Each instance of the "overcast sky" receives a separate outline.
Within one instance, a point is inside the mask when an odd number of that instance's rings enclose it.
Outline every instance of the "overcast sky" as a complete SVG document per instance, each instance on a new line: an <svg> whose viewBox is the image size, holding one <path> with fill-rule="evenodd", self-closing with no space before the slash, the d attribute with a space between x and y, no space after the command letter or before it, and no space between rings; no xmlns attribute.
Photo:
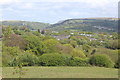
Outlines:
<svg viewBox="0 0 120 80"><path fill-rule="evenodd" d="M34 21L50 23L55 23L62 20L74 18L81 18L102 17L118 17L118 1L120 0L0 0L0 15L2 18L0 20L19 20L30 21Z"/></svg>

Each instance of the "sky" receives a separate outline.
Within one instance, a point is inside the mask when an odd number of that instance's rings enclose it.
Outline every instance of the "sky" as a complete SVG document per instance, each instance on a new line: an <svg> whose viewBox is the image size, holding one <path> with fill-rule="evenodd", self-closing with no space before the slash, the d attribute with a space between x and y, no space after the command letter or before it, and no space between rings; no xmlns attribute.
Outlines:
<svg viewBox="0 0 120 80"><path fill-rule="evenodd" d="M15 20L32 21L48 23L54 23L58 22L62 20L68 19L79 18L89 18L106 17L113 17L117 18L118 16L118 4L119 0L0 0L0 20Z"/></svg>

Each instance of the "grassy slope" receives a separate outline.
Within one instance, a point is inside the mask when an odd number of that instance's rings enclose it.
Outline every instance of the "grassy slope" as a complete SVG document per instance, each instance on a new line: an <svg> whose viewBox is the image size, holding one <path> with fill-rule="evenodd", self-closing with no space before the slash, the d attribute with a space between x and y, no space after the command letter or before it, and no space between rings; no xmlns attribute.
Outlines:
<svg viewBox="0 0 120 80"><path fill-rule="evenodd" d="M106 68L94 67L24 67L24 70L28 69L26 70L28 71L23 72L26 74L21 77L28 78L117 78L118 76L118 70L113 68L114 69L110 68ZM3 77L8 78L14 78L18 77L18 74L13 75L13 73L15 70L11 67L12 68L8 67L4 67L3 70Z"/></svg>
<svg viewBox="0 0 120 80"><path fill-rule="evenodd" d="M114 18L80 18L78 19L68 19L52 25L51 24L50 29L55 30L61 31L64 30L79 30L91 32L107 32L111 33L112 32L116 32L118 28L116 27L118 26L117 23L118 25L117 21L114 21L118 19ZM101 29L93 27L95 26L100 27L105 27ZM112 29L114 30L109 30Z"/></svg>
<svg viewBox="0 0 120 80"><path fill-rule="evenodd" d="M28 27L30 29L42 29L49 26L51 24L46 23L38 22L24 21L10 20L6 21L2 21L2 25L7 26L12 26L10 27L18 26L16 27L24 26Z"/></svg>

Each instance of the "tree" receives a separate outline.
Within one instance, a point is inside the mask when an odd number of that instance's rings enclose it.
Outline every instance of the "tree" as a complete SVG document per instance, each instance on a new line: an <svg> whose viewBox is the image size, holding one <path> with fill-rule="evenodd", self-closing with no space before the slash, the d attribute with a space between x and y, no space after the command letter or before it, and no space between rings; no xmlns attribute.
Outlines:
<svg viewBox="0 0 120 80"><path fill-rule="evenodd" d="M72 56L75 57L85 58L86 57L82 50L76 49L77 48L73 49L73 51L71 53Z"/></svg>
<svg viewBox="0 0 120 80"><path fill-rule="evenodd" d="M20 48L23 49L25 48L26 43L24 39L20 36L15 34L10 34L8 39L4 41L4 42L6 46L15 47L15 46Z"/></svg>
<svg viewBox="0 0 120 80"><path fill-rule="evenodd" d="M63 44L58 44L55 46L57 49L58 54L59 53L72 55L70 53L72 52L73 48L70 44L66 44L62 45Z"/></svg>
<svg viewBox="0 0 120 80"><path fill-rule="evenodd" d="M18 56L14 58L9 62L9 66L17 66L22 64L22 66L33 66L37 65L38 61L38 58L35 54L27 52L26 50L23 54Z"/></svg>
<svg viewBox="0 0 120 80"><path fill-rule="evenodd" d="M22 37L25 39L25 40L27 44L26 45L25 50L30 50L36 54L37 55L41 55L45 53L46 47L38 36L36 36L31 33L25 33L27 34Z"/></svg>
<svg viewBox="0 0 120 80"><path fill-rule="evenodd" d="M120 67L120 57L116 62L114 67L119 69Z"/></svg>
<svg viewBox="0 0 120 80"><path fill-rule="evenodd" d="M11 33L12 35L12 28L11 30L10 26L6 27L3 31L4 37L8 38Z"/></svg>
<svg viewBox="0 0 120 80"><path fill-rule="evenodd" d="M67 57L61 54L55 53L51 53L53 54L43 54L43 55L39 57L39 65L42 66L65 66L66 64Z"/></svg>
<svg viewBox="0 0 120 80"><path fill-rule="evenodd" d="M78 45L82 45L87 43L88 39L88 38L81 36L73 36L69 38L77 42Z"/></svg>
<svg viewBox="0 0 120 80"><path fill-rule="evenodd" d="M77 42L73 40L71 40L70 43L74 48L77 47Z"/></svg>
<svg viewBox="0 0 120 80"><path fill-rule="evenodd" d="M45 34L45 30L43 30L42 29L41 34Z"/></svg>
<svg viewBox="0 0 120 80"><path fill-rule="evenodd" d="M89 61L90 64L93 65L101 67L113 67L114 65L114 64L110 58L106 55L102 54L97 54L93 56L92 56Z"/></svg>
<svg viewBox="0 0 120 80"><path fill-rule="evenodd" d="M83 59L78 57L71 57L69 61L69 64L67 65L72 66L88 66L88 60L87 59Z"/></svg>
<svg viewBox="0 0 120 80"><path fill-rule="evenodd" d="M2 62L3 66L8 66L8 64L11 60L17 56L22 54L23 52L17 47L7 47L3 45L2 48Z"/></svg>
<svg viewBox="0 0 120 80"><path fill-rule="evenodd" d="M86 54L86 56L89 56L92 51L92 47L87 44L83 44L85 45L82 45L82 48Z"/></svg>
<svg viewBox="0 0 120 80"><path fill-rule="evenodd" d="M60 43L56 40L54 39L46 39L48 40L44 40L43 43L46 47L47 47L46 52L50 53L57 52L57 50L55 46Z"/></svg>
<svg viewBox="0 0 120 80"><path fill-rule="evenodd" d="M113 32L112 35L113 40L114 39L118 39L118 35L119 37L118 33Z"/></svg>
<svg viewBox="0 0 120 80"><path fill-rule="evenodd" d="M119 42L120 40L116 39L118 40L109 40L106 45L107 48L114 49L120 49L120 43Z"/></svg>

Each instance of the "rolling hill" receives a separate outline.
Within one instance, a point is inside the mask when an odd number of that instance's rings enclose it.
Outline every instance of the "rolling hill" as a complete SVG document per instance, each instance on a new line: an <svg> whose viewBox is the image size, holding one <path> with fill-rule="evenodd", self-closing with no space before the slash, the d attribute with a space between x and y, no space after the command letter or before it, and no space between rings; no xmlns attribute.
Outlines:
<svg viewBox="0 0 120 80"><path fill-rule="evenodd" d="M51 24L45 23L37 22L23 21L16 21L10 20L12 21L4 21L0 22L3 23L0 25L7 26L12 26L10 27L14 26L18 26L19 27L24 26L30 29L42 29L49 26Z"/></svg>
<svg viewBox="0 0 120 80"><path fill-rule="evenodd" d="M70 19L58 22L58 23L52 25L51 24L49 28L53 30L78 30L83 31L98 32L117 32L118 28L118 19L116 18L81 18L79 19Z"/></svg>
<svg viewBox="0 0 120 80"><path fill-rule="evenodd" d="M113 32L117 32L118 30L118 19L116 18L80 18L78 19L69 19L61 21L60 21L57 23L53 24L45 23L38 22L22 21L2 21L2 24L0 25L6 26L10 25L11 26L17 26L22 27L20 26L25 26L30 29L32 30L33 29L48 29L56 31L67 30L76 30L81 31L96 32L106 32L110 33Z"/></svg>

